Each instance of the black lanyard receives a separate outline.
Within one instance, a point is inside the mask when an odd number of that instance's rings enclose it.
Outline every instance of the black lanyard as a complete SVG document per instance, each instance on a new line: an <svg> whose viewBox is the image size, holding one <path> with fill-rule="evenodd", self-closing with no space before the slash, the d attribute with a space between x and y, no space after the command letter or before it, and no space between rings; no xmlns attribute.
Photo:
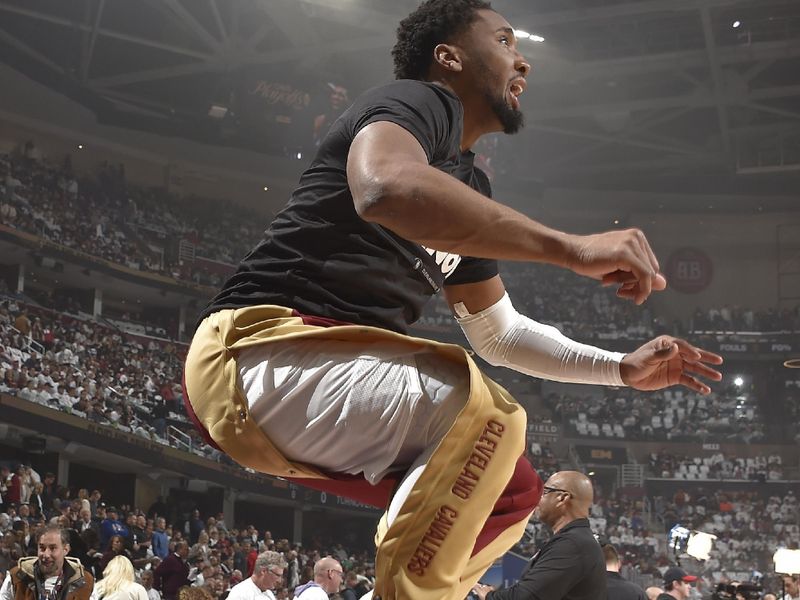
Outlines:
<svg viewBox="0 0 800 600"><path fill-rule="evenodd" d="M63 572L57 578L52 588L49 593L47 593L44 584L43 580L40 588L39 586L39 600L58 600L61 594L62 589L63 585Z"/></svg>

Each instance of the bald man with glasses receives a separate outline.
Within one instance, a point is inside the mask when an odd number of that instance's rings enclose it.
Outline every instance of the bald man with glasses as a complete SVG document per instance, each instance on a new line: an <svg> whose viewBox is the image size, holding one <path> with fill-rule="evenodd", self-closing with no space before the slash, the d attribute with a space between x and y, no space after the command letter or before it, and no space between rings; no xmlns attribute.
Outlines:
<svg viewBox="0 0 800 600"><path fill-rule="evenodd" d="M332 557L327 556L318 560L314 566L314 580L295 589L294 594L294 600L327 600L329 595L339 591L342 585L344 577L343 569L339 561Z"/></svg>
<svg viewBox="0 0 800 600"><path fill-rule="evenodd" d="M479 584L472 589L481 600L595 600L606 598L607 584L605 561L600 547L589 526L589 511L593 501L593 490L591 481L584 474L574 471L561 471L552 475L544 485L541 500L534 514L553 531L553 535L536 553L518 583L507 589L495 590L491 587Z"/></svg>

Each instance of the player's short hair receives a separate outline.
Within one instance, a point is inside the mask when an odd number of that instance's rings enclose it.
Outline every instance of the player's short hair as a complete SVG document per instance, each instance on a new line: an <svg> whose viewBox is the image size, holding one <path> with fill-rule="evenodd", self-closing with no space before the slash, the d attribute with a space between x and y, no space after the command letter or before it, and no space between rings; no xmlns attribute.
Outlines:
<svg viewBox="0 0 800 600"><path fill-rule="evenodd" d="M394 63L394 72L397 79L408 79L423 80L427 75L433 59L433 50L439 43L446 43L462 32L475 21L477 10L492 10L490 2L482 0L427 0L408 16L400 22L397 32L397 40L392 52Z"/></svg>

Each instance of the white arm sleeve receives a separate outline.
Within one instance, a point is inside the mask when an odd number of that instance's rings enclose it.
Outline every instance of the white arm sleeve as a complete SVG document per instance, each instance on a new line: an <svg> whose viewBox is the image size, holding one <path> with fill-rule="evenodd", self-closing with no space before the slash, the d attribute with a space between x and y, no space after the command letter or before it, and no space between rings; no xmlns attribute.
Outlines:
<svg viewBox="0 0 800 600"><path fill-rule="evenodd" d="M619 386L625 386L621 378L619 365L625 354L607 351L569 339L554 327L539 323L518 313L514 308L509 297L506 293L502 299L490 307L473 315L469 314L462 302L454 306L458 322L471 346L480 357L495 366L504 366L523 373L546 379L563 382Z"/></svg>

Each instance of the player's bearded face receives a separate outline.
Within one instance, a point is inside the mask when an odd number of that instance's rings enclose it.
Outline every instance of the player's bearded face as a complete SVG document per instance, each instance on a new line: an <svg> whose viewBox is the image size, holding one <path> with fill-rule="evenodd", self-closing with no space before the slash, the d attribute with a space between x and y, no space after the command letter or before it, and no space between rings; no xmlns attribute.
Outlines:
<svg viewBox="0 0 800 600"><path fill-rule="evenodd" d="M513 108L509 103L505 93L495 91L491 95L487 89L486 93L487 99L492 110L503 128L504 134L515 134L524 126L524 116L522 112Z"/></svg>
<svg viewBox="0 0 800 600"><path fill-rule="evenodd" d="M511 105L509 95L512 78L519 77L519 73L509 70L508 74L499 74L500 69L490 66L489 62L482 57L475 57L476 71L481 82L482 92L490 109L501 125L503 132L507 134L516 134L524 125L524 116L521 110L516 109Z"/></svg>

